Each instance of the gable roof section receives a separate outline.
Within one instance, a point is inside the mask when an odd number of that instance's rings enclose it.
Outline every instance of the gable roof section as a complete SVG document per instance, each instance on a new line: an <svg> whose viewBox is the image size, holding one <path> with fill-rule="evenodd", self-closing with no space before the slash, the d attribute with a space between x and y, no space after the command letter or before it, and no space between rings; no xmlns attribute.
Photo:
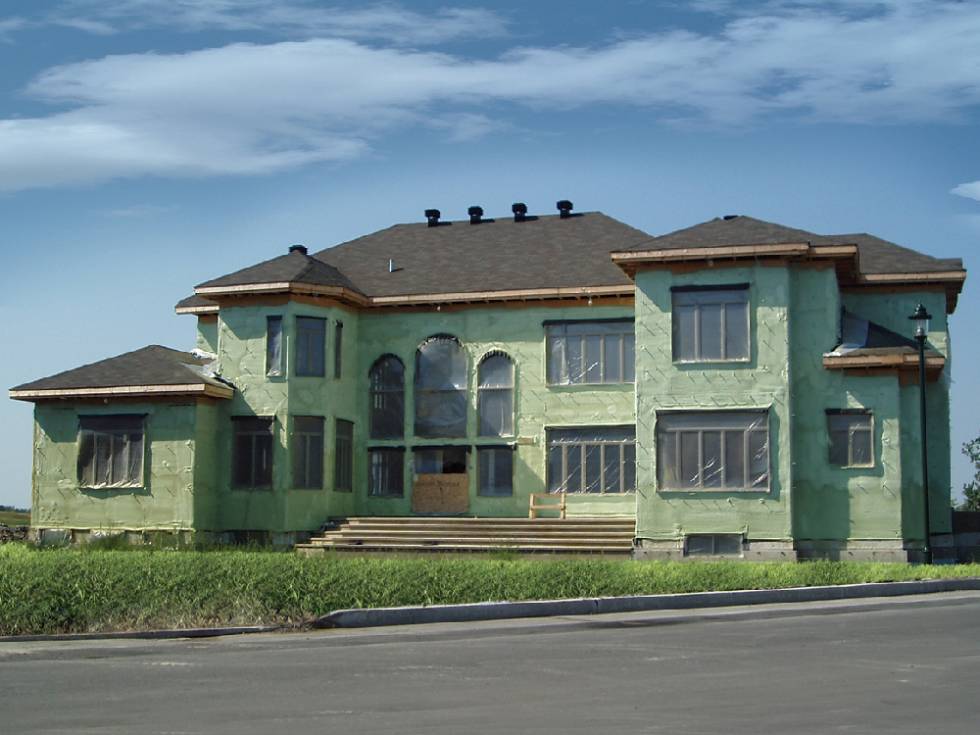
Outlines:
<svg viewBox="0 0 980 735"><path fill-rule="evenodd" d="M157 345L151 345L143 348L11 388L9 394L11 398L30 401L57 398L80 398L114 396L198 395L230 399L234 390L230 385L208 374L207 367L211 361L188 353Z"/></svg>

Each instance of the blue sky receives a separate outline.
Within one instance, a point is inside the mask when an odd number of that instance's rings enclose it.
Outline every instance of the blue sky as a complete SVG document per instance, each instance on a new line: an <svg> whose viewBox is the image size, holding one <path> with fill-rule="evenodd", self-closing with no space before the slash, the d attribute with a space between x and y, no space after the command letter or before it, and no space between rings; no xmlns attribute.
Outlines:
<svg viewBox="0 0 980 735"><path fill-rule="evenodd" d="M299 0L59 0L51 3L6 1L0 7L0 308L7 350L0 366L0 385L6 387L152 343L192 347L195 324L171 309L196 283L283 252L293 242L319 249L397 222L419 220L428 206L459 219L472 203L502 215L513 201L526 201L532 212L552 211L556 199L571 198L579 211L598 209L655 235L727 213L743 213L822 233L867 231L937 256L960 256L972 270L980 228L980 3L936 0L701 2L318 3ZM970 478L958 446L980 433L980 391L976 390L978 298L970 280L952 319L954 489ZM30 496L31 405L0 401L0 504L28 505Z"/></svg>

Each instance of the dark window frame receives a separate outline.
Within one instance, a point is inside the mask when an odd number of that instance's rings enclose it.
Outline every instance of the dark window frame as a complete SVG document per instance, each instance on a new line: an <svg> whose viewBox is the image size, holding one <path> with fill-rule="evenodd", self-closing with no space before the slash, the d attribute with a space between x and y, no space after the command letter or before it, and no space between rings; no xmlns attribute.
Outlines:
<svg viewBox="0 0 980 735"><path fill-rule="evenodd" d="M714 363L745 363L750 361L752 348L751 323L751 294L748 284L726 284L722 285L671 287L671 311L672 361L678 364ZM702 347L702 334L707 306L719 307L718 355L704 354ZM742 314L739 318L743 323L745 337L744 344L744 354L737 354L729 349L728 338L729 306L741 308ZM682 328L680 313L682 309L693 309L693 331L689 333ZM692 357L682 357L689 352Z"/></svg>
<svg viewBox="0 0 980 735"><path fill-rule="evenodd" d="M327 318L302 315L296 315L295 320L295 337L294 374L298 377L326 377L326 350Z"/></svg>
<svg viewBox="0 0 980 735"><path fill-rule="evenodd" d="M105 414L101 415L80 415L78 421L76 475L80 487L91 489L136 488L144 487L145 480L146 448L146 414ZM105 474L105 482L98 482L99 476ZM117 477L117 464L123 465ZM118 459L125 454L124 463ZM99 450L107 447L105 452Z"/></svg>
<svg viewBox="0 0 980 735"><path fill-rule="evenodd" d="M548 492L555 493L563 491L570 494L595 495L620 495L633 493L637 490L636 471L636 446L635 425L590 425L571 427L546 427L546 481ZM598 451L599 472L598 477L598 490L589 490L589 451ZM616 472L610 472L610 467L616 467ZM559 465L555 473L556 457Z"/></svg>
<svg viewBox="0 0 980 735"><path fill-rule="evenodd" d="M458 338L449 334L435 334L423 340L416 349L415 358L414 395L414 436L424 439L443 439L466 438L468 431L469 399L469 355ZM456 375L446 372L447 384L442 386L429 385L430 380L424 367L423 354L427 346L439 343L453 345L456 352L450 359L462 359L461 375ZM438 411L423 415L419 410L428 410L434 407L451 407L455 403L457 408L462 408L462 416L456 418L451 424L444 420L440 423L428 417L437 415ZM462 385L448 385L460 377Z"/></svg>
<svg viewBox="0 0 980 735"><path fill-rule="evenodd" d="M403 439L405 431L405 371L404 364L400 358L392 354L384 354L376 360L369 371L369 414L368 429L370 439ZM395 424L394 418L397 413L397 431L387 431L383 429L389 422ZM389 368L397 366L397 370L393 371ZM386 383L386 378L391 380Z"/></svg>
<svg viewBox="0 0 980 735"><path fill-rule="evenodd" d="M844 469L874 469L877 463L875 449L875 424L873 411L867 409L827 409L825 413L827 421L828 445L828 464ZM869 461L865 463L855 461L855 439L857 434L866 435ZM863 419L867 421L867 426L860 426L848 425L844 430L833 426L835 417L847 417L853 419ZM841 433L845 434L844 439L845 444L843 448L846 455L846 463L840 463L835 459L835 455L840 453L842 447L837 446L835 451L835 436L839 441Z"/></svg>
<svg viewBox="0 0 980 735"><path fill-rule="evenodd" d="M262 416L232 416L233 433L231 486L235 489L246 490L271 490L274 482L275 434L275 418ZM241 447L239 437L250 437L249 446L249 468L247 481L242 483L238 469L243 460L240 456ZM268 452L268 468L261 468L259 464L263 450ZM266 450L262 446L267 441L268 445Z"/></svg>
<svg viewBox="0 0 980 735"><path fill-rule="evenodd" d="M342 379L343 341L343 337L344 323L337 319L335 323L334 334L334 379Z"/></svg>
<svg viewBox="0 0 980 735"><path fill-rule="evenodd" d="M354 422L336 417L335 422L334 482L334 490L338 492L353 492L354 434L355 426Z"/></svg>
<svg viewBox="0 0 980 735"><path fill-rule="evenodd" d="M296 489L321 490L324 484L324 449L325 445L324 416L292 416L293 430L291 435L292 473L292 487ZM306 428L300 428L301 423L307 423Z"/></svg>
<svg viewBox="0 0 980 735"><path fill-rule="evenodd" d="M481 437L510 437L515 436L516 430L515 399L516 387L516 365L513 359L506 353L499 351L493 351L484 356L477 367L477 420L478 428L477 435ZM504 424L499 432L494 430L489 426L487 405L492 396L509 396L507 400L509 410L504 417ZM484 369L488 362L495 360L506 360L509 366L509 380L507 385L491 384L484 375Z"/></svg>
<svg viewBox="0 0 980 735"><path fill-rule="evenodd" d="M476 447L477 457L477 495L481 497L500 498L514 496L514 458L516 454L516 447L509 445L479 445ZM490 476L495 478L497 468L493 460L499 452L505 452L510 460L510 469L506 492L496 492L502 487L498 484L484 485L484 457L490 462L488 466Z"/></svg>
<svg viewBox="0 0 980 735"><path fill-rule="evenodd" d="M545 330L545 364L546 382L548 386L591 385L626 385L635 383L635 320L631 318L580 320L550 320L543 323ZM590 367L590 354L597 360L595 369ZM616 355L615 362L607 358L613 349Z"/></svg>
<svg viewBox="0 0 980 735"><path fill-rule="evenodd" d="M271 377L283 377L285 373L284 366L284 359L285 355L284 344L283 317L279 315L268 315L266 319L266 376Z"/></svg>
<svg viewBox="0 0 980 735"><path fill-rule="evenodd" d="M396 447L376 446L368 448L368 496L378 498L404 498L405 447ZM380 457L381 461L376 462L374 457ZM394 480L393 484L384 480Z"/></svg>

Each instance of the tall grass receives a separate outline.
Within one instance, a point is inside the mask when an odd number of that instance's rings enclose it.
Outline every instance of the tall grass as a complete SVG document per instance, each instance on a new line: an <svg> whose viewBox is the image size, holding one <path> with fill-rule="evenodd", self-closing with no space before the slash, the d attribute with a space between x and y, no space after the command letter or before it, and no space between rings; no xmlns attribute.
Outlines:
<svg viewBox="0 0 980 735"><path fill-rule="evenodd" d="M37 550L24 544L0 545L0 635L123 630L302 622L340 608L582 597L784 587L933 578L980 576L980 565L930 567L874 563L816 562L798 564L734 562L638 562L596 559L484 558L428 556L398 558L332 555L313 557L238 550L201 552Z"/></svg>

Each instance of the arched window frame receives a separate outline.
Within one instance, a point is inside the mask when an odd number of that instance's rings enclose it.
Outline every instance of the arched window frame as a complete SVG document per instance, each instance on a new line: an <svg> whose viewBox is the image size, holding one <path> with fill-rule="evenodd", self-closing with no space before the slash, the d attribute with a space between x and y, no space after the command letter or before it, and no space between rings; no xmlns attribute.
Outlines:
<svg viewBox="0 0 980 735"><path fill-rule="evenodd" d="M478 366L477 380L478 435L482 437L510 437L515 435L515 400L516 366L510 355L500 350L494 350L483 356ZM502 380L499 373L489 374L489 364L501 364L506 361L508 369Z"/></svg>
<svg viewBox="0 0 980 735"><path fill-rule="evenodd" d="M392 354L386 354L379 357L373 364L369 372L369 436L373 439L398 439L404 437L405 409L405 371L404 364L400 358Z"/></svg>
<svg viewBox="0 0 980 735"><path fill-rule="evenodd" d="M422 341L415 352L414 401L415 406L414 435L421 438L459 438L467 436L469 361L466 351L458 338L449 334L435 334ZM444 367L442 376L437 372L431 373L424 360L425 353L436 349L436 345L455 345L456 352L448 356L451 362L459 362Z"/></svg>

